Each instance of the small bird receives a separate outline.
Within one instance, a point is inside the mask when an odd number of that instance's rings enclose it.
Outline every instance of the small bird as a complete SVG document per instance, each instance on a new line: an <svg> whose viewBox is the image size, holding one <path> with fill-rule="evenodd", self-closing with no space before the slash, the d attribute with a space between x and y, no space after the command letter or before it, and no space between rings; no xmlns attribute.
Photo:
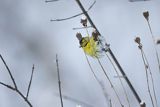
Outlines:
<svg viewBox="0 0 160 107"><path fill-rule="evenodd" d="M76 36L78 38L80 46L80 48L82 48L86 54L94 58L98 58L102 56L102 54L104 51L104 50L98 40L98 36L93 35L93 32L91 37L87 36L86 37L82 37L81 33L77 33Z"/></svg>

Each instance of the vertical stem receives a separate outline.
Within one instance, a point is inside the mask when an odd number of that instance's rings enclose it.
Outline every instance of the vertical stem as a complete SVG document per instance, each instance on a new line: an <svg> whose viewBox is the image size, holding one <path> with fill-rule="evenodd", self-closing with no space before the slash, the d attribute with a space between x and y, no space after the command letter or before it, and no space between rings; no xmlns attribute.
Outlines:
<svg viewBox="0 0 160 107"><path fill-rule="evenodd" d="M124 78L132 91L135 97L139 103L139 105L142 101L139 96L138 94L132 85L127 76L120 65L118 61L111 50L110 48L108 51L115 63L124 77ZM81 3L80 0L75 0L79 6L80 8L87 18L92 27L96 29L96 30L99 34L100 35L101 35L99 31L96 27L88 14Z"/></svg>
<svg viewBox="0 0 160 107"><path fill-rule="evenodd" d="M145 74L146 73L147 85L148 92L152 103L152 106L155 107L154 104L153 100L150 89L149 85L150 87L149 83L148 74L148 69L147 71L148 67L147 69L148 65L146 65L144 55L143 57L143 52L141 48L140 51L141 49L141 53L143 61L145 68L145 72L146 70Z"/></svg>
<svg viewBox="0 0 160 107"><path fill-rule="evenodd" d="M155 38L152 31L149 21L148 19L147 21L149 28L151 34L154 47L156 54L157 62L158 62L159 74L160 72L160 60L158 55L157 46L156 48Z"/></svg>
<svg viewBox="0 0 160 107"><path fill-rule="evenodd" d="M86 52L84 52L87 62L90 68L90 69L92 72L96 80L100 86L103 92L105 98L108 103L108 99L109 101L108 97L107 92L106 92L104 87L102 83L98 78L95 73L92 67L86 54L85 53Z"/></svg>
<svg viewBox="0 0 160 107"><path fill-rule="evenodd" d="M158 104L156 94L155 88L154 81L152 74L151 69L149 65L149 63L145 54L143 50L142 50L144 57L148 66L149 71L150 73L152 85L153 93L154 91L154 96L156 104L156 107L158 107Z"/></svg>
<svg viewBox="0 0 160 107"><path fill-rule="evenodd" d="M118 94L111 81L106 72L101 63L99 59L97 57L98 62L100 65L105 75L111 86L111 87L115 93L119 102L121 106L121 107L125 107L124 106L122 103Z"/></svg>
<svg viewBox="0 0 160 107"><path fill-rule="evenodd" d="M113 67L116 72L117 75L119 79L124 92L125 96L127 100L128 106L130 107L130 104L128 96L126 90L120 77L120 75L117 70L109 56L108 56L106 52L105 54L111 63Z"/></svg>
<svg viewBox="0 0 160 107"><path fill-rule="evenodd" d="M32 81L34 70L34 65L33 63L32 71L29 83L27 93L26 97L27 99L30 91L30 89L32 82Z"/></svg>
<svg viewBox="0 0 160 107"><path fill-rule="evenodd" d="M63 107L63 101L62 97L61 86L60 75L59 68L58 59L58 55L56 55L56 61L57 67L58 79L59 91L61 104L61 107Z"/></svg>

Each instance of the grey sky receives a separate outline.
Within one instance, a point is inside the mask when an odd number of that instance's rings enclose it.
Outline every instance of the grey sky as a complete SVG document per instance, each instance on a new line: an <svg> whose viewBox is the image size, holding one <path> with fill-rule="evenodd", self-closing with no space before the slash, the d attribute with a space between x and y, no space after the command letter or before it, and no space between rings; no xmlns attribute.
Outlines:
<svg viewBox="0 0 160 107"><path fill-rule="evenodd" d="M26 93L33 62L35 65L35 72L29 98L34 107L48 107L52 106L56 107L60 107L60 101L57 95L58 91L57 76L55 58L56 52L58 55L62 81L62 90L63 94L95 106L96 107L106 107L106 103L101 89L91 73L84 56L82 49L79 48L79 43L75 36L76 32L81 32L85 37L86 33L85 30L71 30L75 27L80 27L80 17L62 22L50 22L50 19L63 18L74 15L81 12L78 6L74 0L62 0L58 2L50 3L45 3L44 0L0 0L0 52L3 56L11 69L13 74L20 89L24 93ZM90 10L89 14L101 33L111 45L112 50L128 76L141 98L147 103L148 107L151 107L149 96L147 90L145 72L140 52L137 47L137 44L134 43L134 39L137 35L141 37L144 48L152 69L156 87L159 106L160 104L160 92L157 90L160 90L159 83L160 81L155 53L149 30L146 21L143 16L142 13L147 10L150 12L150 20L153 31L156 38L160 37L160 12L159 14L160 6L160 0L154 0L143 2L128 2L128 0L97 0L95 6ZM0 107L28 107L28 105L16 94L4 87L0 86ZM127 105L122 88L118 79L114 78L115 74L112 66L106 58L101 58L103 64L114 84L124 104ZM109 95L114 99L114 107L119 107L119 104L105 77L96 60L90 57L91 62L94 67L96 73L103 82ZM0 60L0 81L10 84L12 83L2 62ZM130 100L132 107L138 107L138 104L128 86L124 81ZM64 100L64 107L75 107L77 104L67 100ZM85 7L88 8L93 2L93 0L81 0ZM156 47L160 55L160 46Z"/></svg>

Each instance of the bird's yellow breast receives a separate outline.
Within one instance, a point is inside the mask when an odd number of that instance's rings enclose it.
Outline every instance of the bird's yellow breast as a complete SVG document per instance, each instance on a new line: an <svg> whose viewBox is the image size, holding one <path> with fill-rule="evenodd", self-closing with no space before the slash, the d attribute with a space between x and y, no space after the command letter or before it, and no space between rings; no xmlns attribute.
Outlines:
<svg viewBox="0 0 160 107"><path fill-rule="evenodd" d="M97 45L96 41L94 41L93 37L88 38L90 37L86 37L82 39L82 41L81 45L85 53L90 56L94 57L98 57L97 50Z"/></svg>

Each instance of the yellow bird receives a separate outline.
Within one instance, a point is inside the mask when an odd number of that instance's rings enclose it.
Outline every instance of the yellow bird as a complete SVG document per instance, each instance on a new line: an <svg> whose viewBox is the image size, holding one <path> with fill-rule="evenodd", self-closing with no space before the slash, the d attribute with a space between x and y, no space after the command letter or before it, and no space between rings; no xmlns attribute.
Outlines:
<svg viewBox="0 0 160 107"><path fill-rule="evenodd" d="M99 47L99 43L94 36L88 37L90 36L85 37L81 37L83 36L79 33L76 34L76 35L79 41L80 45L80 46L84 51L86 54L92 57L97 58L101 56L101 51Z"/></svg>

